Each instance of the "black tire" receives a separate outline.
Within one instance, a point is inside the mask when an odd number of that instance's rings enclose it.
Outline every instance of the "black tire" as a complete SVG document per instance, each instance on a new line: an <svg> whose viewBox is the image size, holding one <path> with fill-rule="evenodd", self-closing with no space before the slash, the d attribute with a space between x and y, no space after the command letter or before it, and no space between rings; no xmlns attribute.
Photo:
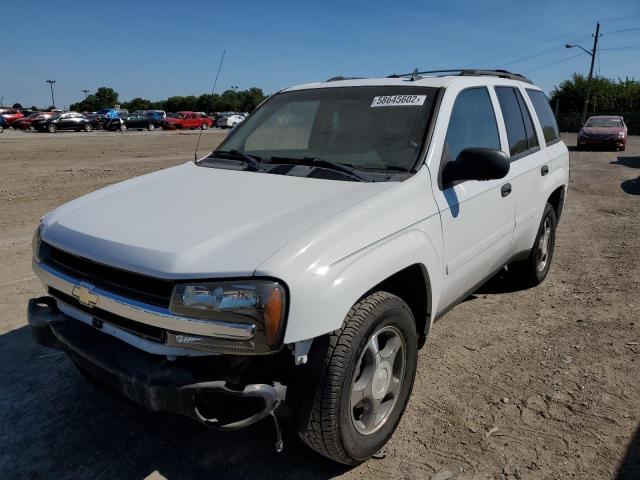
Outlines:
<svg viewBox="0 0 640 480"><path fill-rule="evenodd" d="M127 129L127 128L126 124L122 123L117 127L121 132L125 132Z"/></svg>
<svg viewBox="0 0 640 480"><path fill-rule="evenodd" d="M47 131L50 133L56 133L57 129L56 125L54 124L49 124L47 127Z"/></svg>
<svg viewBox="0 0 640 480"><path fill-rule="evenodd" d="M0 133L3 133L4 132L4 128L3 125L0 125Z"/></svg>
<svg viewBox="0 0 640 480"><path fill-rule="evenodd" d="M86 123L83 128L84 131L87 132L91 132L93 130L93 126L89 123Z"/></svg>
<svg viewBox="0 0 640 480"><path fill-rule="evenodd" d="M413 387L417 363L418 344L415 321L410 309L402 299L388 292L378 291L357 302L350 310L341 328L331 334L322 377L316 394L308 423L300 428L300 436L305 443L319 453L337 462L348 465L355 465L364 461L380 450L390 438L398 425L406 406ZM371 339L385 329L392 329L403 341L404 365L402 369L400 386L386 417L373 433L363 434L356 429L354 417L355 408L351 403L351 393L356 377L356 368L360 369L364 361L364 350Z"/></svg>
<svg viewBox="0 0 640 480"><path fill-rule="evenodd" d="M150 132L151 131L155 129L155 125L153 123L149 123L147 126L147 128Z"/></svg>
<svg viewBox="0 0 640 480"><path fill-rule="evenodd" d="M510 272L518 283L524 287L532 287L538 285L546 278L552 262L555 243L555 239L557 223L557 219L555 211L551 204L547 203L545 207L533 247L527 259L520 261L511 263L508 268ZM545 260L541 244L541 240L545 234L547 222L550 228Z"/></svg>

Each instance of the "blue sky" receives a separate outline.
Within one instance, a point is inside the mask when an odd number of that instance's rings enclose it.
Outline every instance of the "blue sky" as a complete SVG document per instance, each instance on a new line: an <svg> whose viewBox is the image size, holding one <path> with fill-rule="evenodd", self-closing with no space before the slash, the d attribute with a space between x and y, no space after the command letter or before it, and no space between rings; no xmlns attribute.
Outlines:
<svg viewBox="0 0 640 480"><path fill-rule="evenodd" d="M443 2L352 0L311 2L297 1L244 1L236 2L143 0L95 2L30 0L5 2L0 10L3 42L0 51L0 92L5 104L19 103L42 106L50 104L50 91L45 79L55 79L56 104L63 106L83 98L82 90L108 85L118 91L123 101L137 96L157 100L172 95L200 94L211 90L223 48L227 52L216 92L238 85L240 89L256 86L268 93L289 85L324 80L334 75L381 76L396 72L453 67L501 67L526 74L547 91L575 71L586 73L590 57L576 49L566 50L563 43L574 40L589 49L596 20L602 20L601 54L595 70L606 77L640 77L640 3L636 0L599 1L583 0L496 1L468 2L449 0Z"/></svg>

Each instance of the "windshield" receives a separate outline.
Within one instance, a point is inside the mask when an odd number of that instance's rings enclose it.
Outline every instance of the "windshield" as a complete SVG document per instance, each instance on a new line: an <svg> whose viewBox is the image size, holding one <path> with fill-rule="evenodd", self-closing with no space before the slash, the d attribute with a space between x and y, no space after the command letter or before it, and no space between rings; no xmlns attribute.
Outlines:
<svg viewBox="0 0 640 480"><path fill-rule="evenodd" d="M622 127L622 123L620 119L614 118L590 118L584 126L591 127Z"/></svg>
<svg viewBox="0 0 640 480"><path fill-rule="evenodd" d="M243 122L219 147L219 151L241 151L268 161L284 157L294 159L316 158L353 167L357 169L402 170L409 171L415 163L423 144L437 89L411 86L341 87L300 90L277 94Z"/></svg>

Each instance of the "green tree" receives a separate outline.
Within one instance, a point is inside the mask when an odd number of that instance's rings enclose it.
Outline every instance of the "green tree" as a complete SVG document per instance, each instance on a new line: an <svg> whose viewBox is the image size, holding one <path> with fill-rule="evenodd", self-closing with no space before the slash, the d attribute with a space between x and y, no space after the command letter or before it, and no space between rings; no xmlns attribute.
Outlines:
<svg viewBox="0 0 640 480"><path fill-rule="evenodd" d="M144 110L155 109L152 106L152 101L138 97L136 97L130 101L122 103L122 108L129 110L131 112L138 110Z"/></svg>

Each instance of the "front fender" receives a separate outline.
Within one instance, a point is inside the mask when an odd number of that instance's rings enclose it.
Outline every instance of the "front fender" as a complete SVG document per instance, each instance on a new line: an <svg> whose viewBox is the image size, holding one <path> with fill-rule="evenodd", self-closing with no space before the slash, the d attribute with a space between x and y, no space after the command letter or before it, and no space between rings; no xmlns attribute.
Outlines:
<svg viewBox="0 0 640 480"><path fill-rule="evenodd" d="M433 312L441 293L442 277L441 257L437 253L441 248L441 236L430 237L426 232L440 232L440 218L436 214L327 266L314 265L302 274L285 278L291 293L288 318L284 342L289 343L316 337L339 329L349 310L364 294L389 277L407 267L417 264L425 268L429 276L432 302L429 312Z"/></svg>

